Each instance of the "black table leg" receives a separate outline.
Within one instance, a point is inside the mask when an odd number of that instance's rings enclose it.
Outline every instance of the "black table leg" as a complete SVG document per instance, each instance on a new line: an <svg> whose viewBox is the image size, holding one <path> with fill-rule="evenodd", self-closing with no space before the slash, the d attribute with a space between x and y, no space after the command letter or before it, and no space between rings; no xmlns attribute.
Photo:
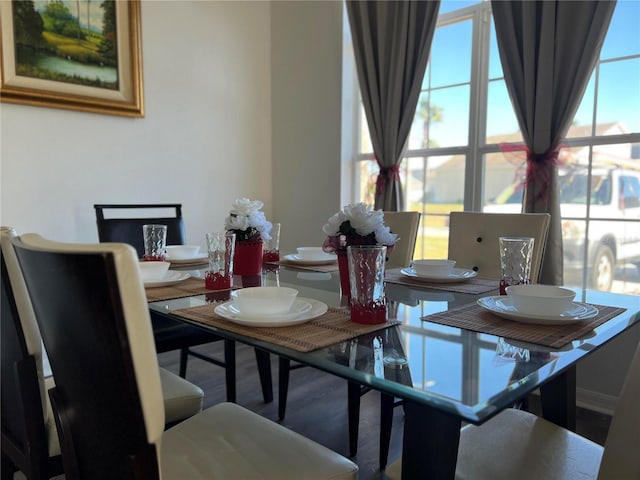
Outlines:
<svg viewBox="0 0 640 480"><path fill-rule="evenodd" d="M235 341L226 339L224 341L224 354L225 376L227 396L227 401L235 403L236 401L236 374L235 351Z"/></svg>
<svg viewBox="0 0 640 480"><path fill-rule="evenodd" d="M264 403L269 403L273 401L272 377L271 368L270 355L268 352L255 348L254 348L258 371L263 394L263 399Z"/></svg>
<svg viewBox="0 0 640 480"><path fill-rule="evenodd" d="M405 415L402 460L402 479L451 479L455 478L455 472L460 434L461 420L428 407L421 406L407 400L405 404Z"/></svg>
<svg viewBox="0 0 640 480"><path fill-rule="evenodd" d="M547 383L540 387L542 414L545 419L574 432L576 428L576 368L574 365Z"/></svg>

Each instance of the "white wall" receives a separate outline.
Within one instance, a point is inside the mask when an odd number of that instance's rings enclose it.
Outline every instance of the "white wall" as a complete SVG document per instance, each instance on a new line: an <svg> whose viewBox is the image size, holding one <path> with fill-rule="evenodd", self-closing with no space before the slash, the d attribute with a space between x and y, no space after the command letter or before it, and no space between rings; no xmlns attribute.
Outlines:
<svg viewBox="0 0 640 480"><path fill-rule="evenodd" d="M232 201L241 195L266 201L266 215L271 216L271 126L270 5L262 2L142 1L143 58L146 116L138 119L0 103L1 169L0 223L15 226L19 233L35 231L53 239L65 241L97 241L93 203L183 202L189 242L203 244L206 231L221 229Z"/></svg>
<svg viewBox="0 0 640 480"><path fill-rule="evenodd" d="M271 6L272 76L272 147L274 219L282 223L281 243L284 251L290 251L300 245L320 245L324 239L322 226L331 215L340 209L341 135L342 30L342 1L275 1Z"/></svg>

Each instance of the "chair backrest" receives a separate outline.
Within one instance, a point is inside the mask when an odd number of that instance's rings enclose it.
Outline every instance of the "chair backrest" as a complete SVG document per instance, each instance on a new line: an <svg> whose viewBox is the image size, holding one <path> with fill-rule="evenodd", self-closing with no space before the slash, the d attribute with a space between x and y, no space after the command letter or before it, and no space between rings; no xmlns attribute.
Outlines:
<svg viewBox="0 0 640 480"><path fill-rule="evenodd" d="M399 239L395 247L388 256L386 264L386 268L406 267L410 266L413 257L421 213L414 211L398 212L384 211L384 222L390 229L392 233L398 234Z"/></svg>
<svg viewBox="0 0 640 480"><path fill-rule="evenodd" d="M598 480L636 479L640 478L640 457L636 443L640 429L640 410L638 406L640 402L640 343L634 355L618 400L613 418L608 433L598 475Z"/></svg>
<svg viewBox="0 0 640 480"><path fill-rule="evenodd" d="M456 267L471 269L477 271L480 277L500 279L499 236L516 236L531 237L535 239L532 257L531 282L538 283L550 222L550 215L545 213L537 214L530 213L514 214L467 212L451 212L449 224L448 258L456 261Z"/></svg>
<svg viewBox="0 0 640 480"><path fill-rule="evenodd" d="M135 248L139 259L144 255L144 248L142 226L146 224L158 224L167 225L167 245L181 245L186 243L186 235L181 204L94 204L98 233L99 242L117 242L130 244ZM163 212L163 216L151 216L154 211ZM173 216L167 216L167 212L174 211ZM111 218L117 211L119 216ZM135 216L137 211L139 216Z"/></svg>
<svg viewBox="0 0 640 480"><path fill-rule="evenodd" d="M8 240L16 235L12 228L2 227L2 247L0 251L1 275L0 286L1 294L0 331L1 351L1 369L0 373L1 389L1 409L2 451L12 462L30 478L48 478L47 464L49 456L49 448L45 424L47 414L46 397L43 374L41 344L33 316L26 320L26 333L21 322L20 311L25 312L31 306L20 304L23 298L13 293L25 287L23 282L21 286L11 278L9 270L16 265L15 255ZM33 324L29 325L27 320L32 320Z"/></svg>
<svg viewBox="0 0 640 480"><path fill-rule="evenodd" d="M157 361L148 308L135 250L130 246L118 243L83 245L52 242L32 233L11 239L19 262L56 381L56 387L49 392L59 434L66 478L112 479L117 478L158 478L158 443L164 427L164 408Z"/></svg>

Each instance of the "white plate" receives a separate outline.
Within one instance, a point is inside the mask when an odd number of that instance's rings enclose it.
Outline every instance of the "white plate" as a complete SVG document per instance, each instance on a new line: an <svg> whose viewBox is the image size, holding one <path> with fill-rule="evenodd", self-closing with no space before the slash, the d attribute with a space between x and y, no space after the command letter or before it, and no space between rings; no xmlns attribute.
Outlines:
<svg viewBox="0 0 640 480"><path fill-rule="evenodd" d="M168 255L167 254L166 259L169 263L176 264L176 265L180 264L203 263L208 261L208 256L200 256L188 258L173 259Z"/></svg>
<svg viewBox="0 0 640 480"><path fill-rule="evenodd" d="M323 314L327 311L327 305L322 302L308 298L297 298L293 305L290 313L279 315L274 315L259 317L249 317L241 315L233 305L234 301L229 301L216 306L215 313L228 320L242 325L258 327L281 327L304 323Z"/></svg>
<svg viewBox="0 0 640 480"><path fill-rule="evenodd" d="M427 282L436 283L453 283L467 280L477 276L477 272L471 270L459 268L454 268L449 275L418 275L412 267L407 267L402 269L401 270L401 274L408 277Z"/></svg>
<svg viewBox="0 0 640 480"><path fill-rule="evenodd" d="M329 258L318 260L309 260L301 258L298 254L290 254L284 256L284 259L290 262L295 263L302 265L321 265L332 264L337 262L337 256L335 255L327 254Z"/></svg>
<svg viewBox="0 0 640 480"><path fill-rule="evenodd" d="M144 282L145 288L152 288L166 286L175 284L190 278L191 275L189 273L176 271L168 271L161 279L149 281Z"/></svg>
<svg viewBox="0 0 640 480"><path fill-rule="evenodd" d="M491 296L478 299L477 304L497 315L503 318L525 323L552 325L558 325L569 324L590 319L598 315L598 309L588 304L578 303L573 303L573 308L564 312L559 315L542 315L519 312L512 304L512 300L506 296Z"/></svg>

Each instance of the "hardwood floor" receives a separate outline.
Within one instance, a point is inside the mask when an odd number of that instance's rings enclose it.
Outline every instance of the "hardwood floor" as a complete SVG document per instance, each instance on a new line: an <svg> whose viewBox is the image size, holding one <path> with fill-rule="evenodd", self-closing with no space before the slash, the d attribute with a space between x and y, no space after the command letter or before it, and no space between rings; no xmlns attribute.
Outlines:
<svg viewBox="0 0 640 480"><path fill-rule="evenodd" d="M291 373L286 417L282 423L289 428L344 455L348 456L348 438L346 406L347 390L346 381L311 368L302 368ZM353 459L360 467L360 480L384 480L388 478L378 468L379 422L379 393L370 392L362 397L358 452ZM277 359L272 357L272 370L274 381L274 403L263 404L253 349L240 344L236 346L237 376L237 393L238 403L272 420L277 421ZM205 392L204 407L210 406L226 400L226 394L223 370L215 365L190 357L187 371L187 379L201 387ZM610 416L583 409L578 409L577 432L600 444L605 441L610 421ZM403 416L402 408L395 408L389 463L399 458L401 453ZM177 351L159 354L159 364L177 374L178 370L179 355ZM222 355L222 341L195 349L211 354ZM530 407L534 412L538 408L536 397L532 396ZM24 476L19 472L14 478L22 480ZM55 479L64 480L64 476Z"/></svg>

